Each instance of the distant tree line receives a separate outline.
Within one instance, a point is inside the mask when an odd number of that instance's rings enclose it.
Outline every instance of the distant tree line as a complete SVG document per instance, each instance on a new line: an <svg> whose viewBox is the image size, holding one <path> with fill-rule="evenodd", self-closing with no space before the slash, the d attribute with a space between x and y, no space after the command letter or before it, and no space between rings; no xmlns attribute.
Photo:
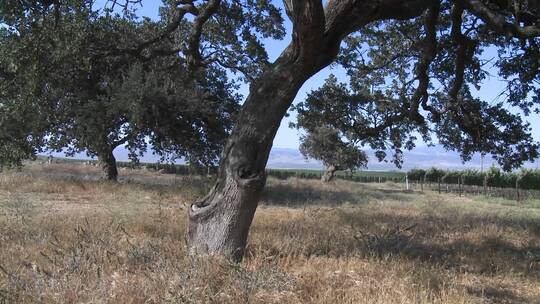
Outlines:
<svg viewBox="0 0 540 304"><path fill-rule="evenodd" d="M209 175L214 176L217 172L217 168L209 165L209 167L197 164L185 164L149 163L117 162L118 166L122 168L145 169L169 174L186 175ZM378 183L393 182L397 183L405 181L405 173L401 172L392 172L358 171L356 172L348 171L337 172L335 176L340 179L345 180L364 183ZM320 179L327 172L318 170L274 169L266 169L267 176L282 180L291 178L310 179Z"/></svg>
<svg viewBox="0 0 540 304"><path fill-rule="evenodd" d="M197 163L185 164L158 163L145 163L123 162L117 162L118 166L122 168L140 169L144 169L168 174L185 175L209 175L214 176L217 172L217 168L214 166L205 166Z"/></svg>

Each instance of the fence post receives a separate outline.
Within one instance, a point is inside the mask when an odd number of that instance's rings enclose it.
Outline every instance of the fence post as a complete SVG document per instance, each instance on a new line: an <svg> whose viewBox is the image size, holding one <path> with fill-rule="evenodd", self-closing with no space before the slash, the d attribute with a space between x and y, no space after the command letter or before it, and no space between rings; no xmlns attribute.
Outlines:
<svg viewBox="0 0 540 304"><path fill-rule="evenodd" d="M405 180L406 186L406 190L409 190L409 186L408 173L406 173Z"/></svg>
<svg viewBox="0 0 540 304"><path fill-rule="evenodd" d="M484 175L483 188L484 197L485 196L487 196L487 175Z"/></svg>
<svg viewBox="0 0 540 304"><path fill-rule="evenodd" d="M517 201L520 202L520 198L519 183L519 178L516 178L516 185L515 183L516 195Z"/></svg>
<svg viewBox="0 0 540 304"><path fill-rule="evenodd" d="M441 179L439 176L438 181L438 193L441 194Z"/></svg>

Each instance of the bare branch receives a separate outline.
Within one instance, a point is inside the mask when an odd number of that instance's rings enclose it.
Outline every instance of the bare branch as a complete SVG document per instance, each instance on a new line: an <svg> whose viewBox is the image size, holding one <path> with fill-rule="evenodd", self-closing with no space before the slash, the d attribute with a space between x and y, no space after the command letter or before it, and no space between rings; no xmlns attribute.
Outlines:
<svg viewBox="0 0 540 304"><path fill-rule="evenodd" d="M251 75L252 73L245 68L240 65L236 65L230 64L223 60L219 59L219 57L217 56L213 56L213 60L223 67L234 71L235 70L240 72L248 81L253 82L255 81L255 78Z"/></svg>
<svg viewBox="0 0 540 304"><path fill-rule="evenodd" d="M143 60L147 60L152 58L152 56L162 56L166 53L174 54L178 52L178 50L165 51L159 50L152 51L150 56L143 56L142 52L151 46L169 37L173 32L177 30L186 14L198 15L199 11L194 5L192 0L183 0L178 3L182 4L174 10L174 15L172 19L160 33L151 39L138 43L136 47L124 49L111 49L103 55L109 55L116 56L128 54Z"/></svg>
<svg viewBox="0 0 540 304"><path fill-rule="evenodd" d="M350 127L349 131L358 136L358 139L363 140L374 137L380 136L384 130L404 121L408 117L408 113L400 113L385 117L380 124L376 124L371 127L365 127L365 125L361 123L355 123Z"/></svg>
<svg viewBox="0 0 540 304"><path fill-rule="evenodd" d="M114 9L117 5L123 9L121 10L125 13L127 13L129 9L129 6L133 4L138 4L142 6L142 0L126 0L121 3L120 2L119 0L107 0L105 4L105 7L109 5L110 4L111 5L111 9L114 10Z"/></svg>
<svg viewBox="0 0 540 304"><path fill-rule="evenodd" d="M410 54L409 50L405 49L401 52L399 52L393 55L389 58L385 58L386 60L378 65L374 65L372 64L368 66L365 62L364 58L362 64L357 64L345 62L340 62L340 64L344 67L348 69L359 69L360 67L364 70L369 73L378 71L387 68L399 59L407 58L411 55Z"/></svg>

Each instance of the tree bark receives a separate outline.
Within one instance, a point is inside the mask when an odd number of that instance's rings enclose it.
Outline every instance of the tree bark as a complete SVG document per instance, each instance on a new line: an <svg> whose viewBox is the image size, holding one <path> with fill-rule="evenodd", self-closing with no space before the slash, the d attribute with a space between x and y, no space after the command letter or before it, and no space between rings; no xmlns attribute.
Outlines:
<svg viewBox="0 0 540 304"><path fill-rule="evenodd" d="M325 183L332 181L334 179L335 173L337 170L337 168L335 166L331 165L329 166L328 166L326 170L322 176L321 179L322 182Z"/></svg>
<svg viewBox="0 0 540 304"><path fill-rule="evenodd" d="M116 160L112 151L112 150L104 152L98 154L98 157L100 165L104 173L104 178L105 180L112 181L116 182L118 179L118 172L117 167Z"/></svg>

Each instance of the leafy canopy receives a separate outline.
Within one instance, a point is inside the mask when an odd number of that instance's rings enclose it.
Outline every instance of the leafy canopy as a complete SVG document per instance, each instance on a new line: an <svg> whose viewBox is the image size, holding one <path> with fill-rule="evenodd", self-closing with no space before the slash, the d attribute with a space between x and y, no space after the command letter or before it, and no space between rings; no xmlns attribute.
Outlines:
<svg viewBox="0 0 540 304"><path fill-rule="evenodd" d="M302 102L297 105L298 121L296 127L304 129L310 134L317 125L328 125L340 130L344 138L361 146L369 146L376 150L379 160L386 159L386 151L393 150L392 162L401 165L403 149L412 149L418 135L430 145L435 137L447 149L459 151L464 161L469 160L474 152L492 155L506 171L538 157L539 145L532 137L529 123L521 117L540 112L540 56L538 27L540 12L538 3L531 1L426 1L426 10L420 17L402 20L381 20L373 22L344 39L337 61L345 70L349 78L349 84L340 84L332 75L321 88L314 91ZM483 100L474 96L494 72L507 84L498 100Z"/></svg>
<svg viewBox="0 0 540 304"><path fill-rule="evenodd" d="M186 64L175 48L175 39L181 39L180 32L168 39L156 41L150 48L138 52L131 49L134 41L152 40L164 21L138 20L128 11L123 17L108 10L101 12L92 9L90 1L68 1L49 6L10 1L3 3L2 20L10 26L2 30L0 50L4 55L0 60L1 75L11 82L2 82L1 109L5 111L0 126L5 131L0 139L7 150L17 147L22 152L1 158L7 163L16 162L46 148L60 151L67 148L68 154L82 151L98 156L111 152L117 146L126 144L134 161L147 150L148 144L164 159L175 159L183 157L194 163L215 164L224 141L231 129L235 114L238 110L239 96L234 93L234 85L220 66L212 65L196 74L188 73Z"/></svg>

